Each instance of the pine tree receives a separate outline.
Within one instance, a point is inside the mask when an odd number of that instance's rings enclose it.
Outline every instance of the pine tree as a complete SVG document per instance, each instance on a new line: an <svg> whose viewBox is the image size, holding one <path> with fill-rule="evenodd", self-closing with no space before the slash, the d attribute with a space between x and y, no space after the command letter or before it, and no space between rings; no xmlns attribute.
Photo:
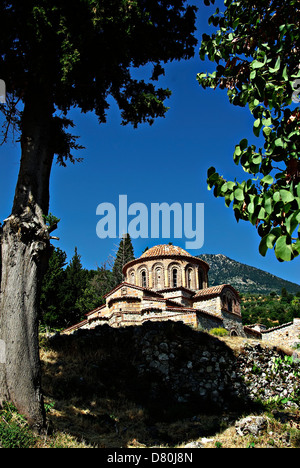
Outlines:
<svg viewBox="0 0 300 468"><path fill-rule="evenodd" d="M62 293L63 299L61 303L61 326L67 327L81 321L84 317L82 311L82 307L78 307L78 302L85 290L87 286L89 278L89 272L82 268L81 257L78 253L77 247L75 247L75 251L72 259L66 269L65 281L62 286Z"/></svg>
<svg viewBox="0 0 300 468"><path fill-rule="evenodd" d="M66 278L66 274L65 269L67 256L65 252L58 248L56 248L53 253L49 261L49 267L43 279L40 302L40 306L41 320L42 324L50 327L61 327L61 321L62 307L64 298L63 291L63 285Z"/></svg>
<svg viewBox="0 0 300 468"><path fill-rule="evenodd" d="M134 259L134 252L132 244L130 234L125 234L120 242L119 247L113 267L112 271L113 277L113 282L114 286L116 286L124 281L124 278L122 270L124 265Z"/></svg>
<svg viewBox="0 0 300 468"><path fill-rule="evenodd" d="M107 269L104 265L97 269L97 271L89 271L89 279L86 287L76 302L76 306L81 313L83 315L96 308L101 306L101 305L105 304L105 295L114 287L114 283L112 281L113 276L111 271Z"/></svg>

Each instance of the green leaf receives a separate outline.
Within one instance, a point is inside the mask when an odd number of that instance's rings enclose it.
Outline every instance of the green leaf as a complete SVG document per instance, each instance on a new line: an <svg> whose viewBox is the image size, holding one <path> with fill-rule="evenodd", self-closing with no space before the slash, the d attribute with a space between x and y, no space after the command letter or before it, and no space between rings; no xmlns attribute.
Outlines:
<svg viewBox="0 0 300 468"><path fill-rule="evenodd" d="M284 147L284 142L281 138L277 138L275 141L275 146L278 147Z"/></svg>
<svg viewBox="0 0 300 468"><path fill-rule="evenodd" d="M265 127L263 130L263 132L265 136L266 137L267 137L272 133L272 129L269 127Z"/></svg>
<svg viewBox="0 0 300 468"><path fill-rule="evenodd" d="M243 190L242 190L239 188L234 191L234 195L235 199L239 201L243 201L244 199L244 195Z"/></svg>
<svg viewBox="0 0 300 468"><path fill-rule="evenodd" d="M228 190L228 186L227 182L225 183L221 186L221 192L224 193Z"/></svg>
<svg viewBox="0 0 300 468"><path fill-rule="evenodd" d="M279 192L282 200L284 203L288 203L294 201L294 197L292 193L287 190L280 190Z"/></svg>
<svg viewBox="0 0 300 468"><path fill-rule="evenodd" d="M257 60L254 60L251 65L252 69L257 69L262 68L265 64L265 62L261 62Z"/></svg>
<svg viewBox="0 0 300 468"><path fill-rule="evenodd" d="M257 217L260 220L264 220L266 215L266 212L264 208L262 207L261 207Z"/></svg>
<svg viewBox="0 0 300 468"><path fill-rule="evenodd" d="M293 233L296 229L300 222L300 210L297 211L293 213L287 218L285 223L287 231L289 235L292 235Z"/></svg>
<svg viewBox="0 0 300 468"><path fill-rule="evenodd" d="M259 247L259 251L261 255L265 257L268 250L268 247L266 243L266 237L264 237L261 241Z"/></svg>
<svg viewBox="0 0 300 468"><path fill-rule="evenodd" d="M288 69L287 64L284 68L283 73L282 75L285 81L289 81L288 73Z"/></svg>
<svg viewBox="0 0 300 468"><path fill-rule="evenodd" d="M298 256L300 253L300 241L298 238L295 243L293 245L293 252L295 256Z"/></svg>
<svg viewBox="0 0 300 468"><path fill-rule="evenodd" d="M259 137L260 131L262 127L261 119L259 117L254 123L253 129L254 135L255 133L255 136Z"/></svg>
<svg viewBox="0 0 300 468"><path fill-rule="evenodd" d="M240 146L241 150L245 150L248 146L248 141L247 139L243 139L242 141L241 139Z"/></svg>
<svg viewBox="0 0 300 468"><path fill-rule="evenodd" d="M281 232L281 230L277 228L278 229L274 229L262 239L261 244L260 242L259 250L262 256L265 256L267 252L268 249L273 249L276 241Z"/></svg>
<svg viewBox="0 0 300 468"><path fill-rule="evenodd" d="M279 56L277 60L275 65L274 70L275 73L279 71L281 64L281 57Z"/></svg>
<svg viewBox="0 0 300 468"><path fill-rule="evenodd" d="M275 252L277 259L284 261L291 261L293 257L293 250L292 246L288 241L288 236L282 236L277 240L275 248Z"/></svg>
<svg viewBox="0 0 300 468"><path fill-rule="evenodd" d="M272 176L270 175L268 175L264 177L261 181L262 184L268 184L270 185L274 183L274 180Z"/></svg>
<svg viewBox="0 0 300 468"><path fill-rule="evenodd" d="M272 125L272 118L270 117L266 119L261 120L263 121L262 122L264 126L268 127Z"/></svg>

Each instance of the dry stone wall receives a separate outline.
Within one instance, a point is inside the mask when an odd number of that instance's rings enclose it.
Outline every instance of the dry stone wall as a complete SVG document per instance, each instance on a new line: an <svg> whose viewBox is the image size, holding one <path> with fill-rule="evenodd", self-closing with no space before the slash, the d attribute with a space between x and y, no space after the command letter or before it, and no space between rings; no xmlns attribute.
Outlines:
<svg viewBox="0 0 300 468"><path fill-rule="evenodd" d="M192 407L195 413L203 411L222 411L240 409L253 404L257 399L264 401L274 398L286 399L286 404L295 404L299 401L300 375L299 359L296 353L293 364L284 360L284 355L275 347L269 347L258 342L252 344L246 339L239 353L234 352L222 341L206 333L197 331L179 322L168 321L166 322L146 322L141 326L116 329L106 325L97 327L93 330L79 330L72 335L56 336L50 340L54 347L60 347L63 353L64 346L80 349L81 355L94 356L91 350L95 350L95 356L103 356L102 360L91 359L86 365L91 375L95 371L98 376L109 379L108 392L118 385L122 385L122 390L131 398L144 401L152 408L156 405L162 413L170 406L176 408L181 405ZM90 392L97 391L91 387Z"/></svg>
<svg viewBox="0 0 300 468"><path fill-rule="evenodd" d="M272 329L264 331L262 334L262 340L265 341L271 342L278 345L281 344L285 344L286 346L295 347L300 344L300 319L296 318L294 321Z"/></svg>

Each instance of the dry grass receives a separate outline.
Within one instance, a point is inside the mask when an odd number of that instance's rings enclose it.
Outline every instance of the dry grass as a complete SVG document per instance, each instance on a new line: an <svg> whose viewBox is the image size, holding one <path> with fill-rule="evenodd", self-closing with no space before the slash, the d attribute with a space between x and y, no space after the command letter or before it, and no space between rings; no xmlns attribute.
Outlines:
<svg viewBox="0 0 300 468"><path fill-rule="evenodd" d="M291 347L280 345L276 346L272 343L267 341L263 341L255 339L246 338L240 337L234 337L226 336L224 337L219 337L220 340L226 343L227 346L231 348L234 352L239 353L245 345L247 343L251 345L255 345L259 344L262 348L271 348L276 347L278 351L280 351L290 356L292 355L294 351Z"/></svg>

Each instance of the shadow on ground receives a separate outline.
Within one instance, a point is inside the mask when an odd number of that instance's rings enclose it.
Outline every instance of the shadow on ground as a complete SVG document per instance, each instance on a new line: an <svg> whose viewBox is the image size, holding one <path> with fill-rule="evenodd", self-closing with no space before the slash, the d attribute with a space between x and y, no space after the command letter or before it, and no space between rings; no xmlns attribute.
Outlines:
<svg viewBox="0 0 300 468"><path fill-rule="evenodd" d="M225 343L206 333L196 331L180 323L168 322L147 322L142 326L117 329L106 326L90 330L79 331L72 335L58 335L44 342L42 355L43 387L48 410L48 418L56 430L64 431L97 447L179 446L201 437L208 437L224 429L241 415L252 408L246 389L241 378L237 376L235 355Z"/></svg>

